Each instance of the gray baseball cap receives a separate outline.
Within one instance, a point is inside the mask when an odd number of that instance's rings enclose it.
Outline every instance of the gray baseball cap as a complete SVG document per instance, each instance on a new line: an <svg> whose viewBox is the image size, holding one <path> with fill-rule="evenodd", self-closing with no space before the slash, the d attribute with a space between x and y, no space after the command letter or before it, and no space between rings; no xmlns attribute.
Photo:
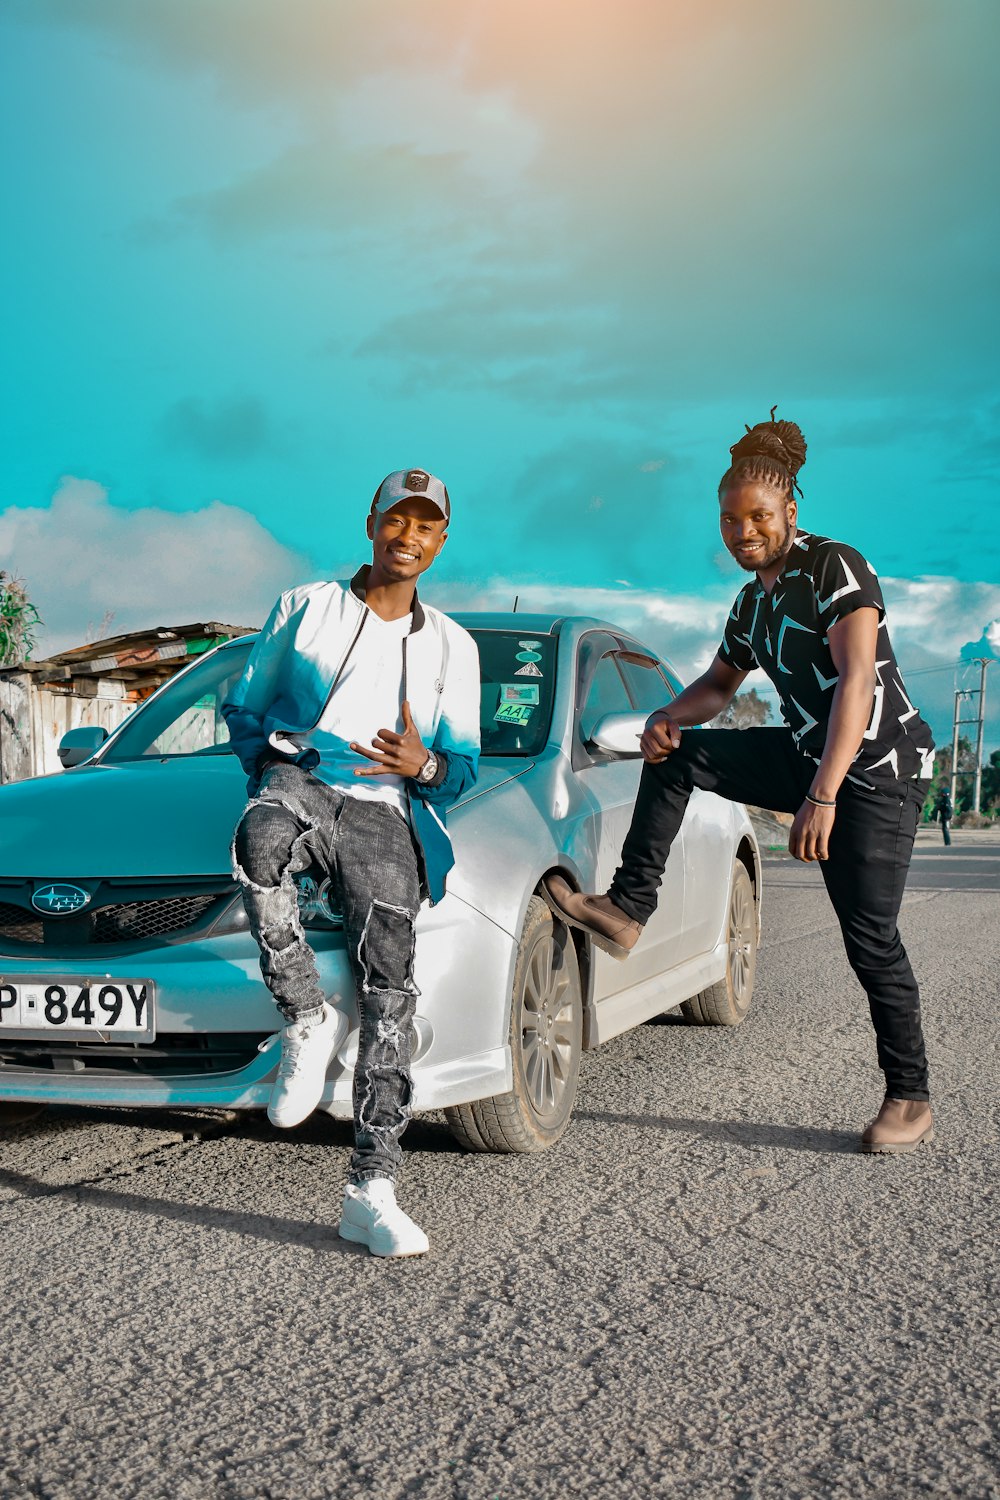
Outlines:
<svg viewBox="0 0 1000 1500"><path fill-rule="evenodd" d="M450 520L450 501L446 487L441 480L421 469L410 469L391 473L384 479L376 492L372 505L373 513L380 515L384 514L399 502L411 498L427 499L438 509L446 522Z"/></svg>

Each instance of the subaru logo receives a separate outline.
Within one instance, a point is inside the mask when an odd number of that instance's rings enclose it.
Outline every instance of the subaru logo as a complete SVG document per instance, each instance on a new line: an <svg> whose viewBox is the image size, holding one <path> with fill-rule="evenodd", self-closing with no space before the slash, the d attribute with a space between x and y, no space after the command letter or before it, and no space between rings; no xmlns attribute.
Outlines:
<svg viewBox="0 0 1000 1500"><path fill-rule="evenodd" d="M47 915L71 915L81 910L91 902L91 894L76 885L65 883L51 883L36 890L33 894L31 900L35 909Z"/></svg>

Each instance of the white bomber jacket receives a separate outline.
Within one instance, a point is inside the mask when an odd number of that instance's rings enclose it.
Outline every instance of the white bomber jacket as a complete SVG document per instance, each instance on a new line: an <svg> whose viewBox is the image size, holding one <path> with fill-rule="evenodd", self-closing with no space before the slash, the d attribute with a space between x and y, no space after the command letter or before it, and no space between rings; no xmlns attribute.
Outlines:
<svg viewBox="0 0 1000 1500"><path fill-rule="evenodd" d="M366 565L350 580L303 585L282 594L257 638L243 674L223 706L231 742L255 790L264 761L290 758L282 747L287 735L306 732L317 726L369 614L364 600L368 569ZM446 874L455 861L443 813L476 781L479 752L480 673L477 648L470 634L439 611L421 603L414 594L412 627L403 644L403 692L422 740L434 753L439 764L432 782L421 784L410 778L405 784L421 867L422 888L433 904L444 895ZM307 768L316 762L316 751L306 749L295 761Z"/></svg>

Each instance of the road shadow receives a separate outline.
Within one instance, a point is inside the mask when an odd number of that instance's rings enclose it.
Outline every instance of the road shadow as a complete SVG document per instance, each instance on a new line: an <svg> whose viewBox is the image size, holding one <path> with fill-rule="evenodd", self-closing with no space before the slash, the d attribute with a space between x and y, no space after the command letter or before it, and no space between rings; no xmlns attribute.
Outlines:
<svg viewBox="0 0 1000 1500"><path fill-rule="evenodd" d="M264 1111L233 1112L198 1109L145 1107L141 1109L56 1104L41 1108L26 1120L5 1122L0 1114L1 1141L65 1130L67 1126L91 1127L106 1124L140 1135L145 1132L171 1132L186 1141L199 1142L224 1138L269 1144L286 1143L347 1149L353 1148L353 1122L335 1119L319 1110L294 1129L281 1129L270 1124ZM427 1116L415 1116L407 1128L405 1139L407 1152L464 1154L447 1125L431 1113Z"/></svg>
<svg viewBox="0 0 1000 1500"><path fill-rule="evenodd" d="M763 1147L821 1154L857 1154L859 1136L857 1131L835 1130L804 1126L790 1126L765 1122L723 1121L651 1114L625 1114L579 1109L574 1112L575 1120L588 1120L611 1125L624 1125L642 1129L653 1129L683 1135L696 1135L705 1140L723 1144L734 1144L751 1149Z"/></svg>
<svg viewBox="0 0 1000 1500"><path fill-rule="evenodd" d="M252 1212L183 1202L125 1191L102 1185L100 1181L54 1184L0 1166L0 1186L25 1199L54 1198L85 1205L112 1209L238 1235L281 1245L297 1245L345 1255L369 1255L366 1247L339 1239L335 1222L305 1221ZM56 1106L3 1132L4 1139L73 1126L88 1127L105 1124L134 1129L175 1132L182 1142L198 1143L224 1139L279 1145L323 1146L349 1154L354 1144L353 1125L318 1113L293 1130L280 1130L270 1124L263 1112L236 1115L169 1109L139 1110ZM406 1133L406 1153L464 1153L443 1121L414 1119ZM332 1212L339 1218L339 1192Z"/></svg>
<svg viewBox="0 0 1000 1500"><path fill-rule="evenodd" d="M364 1247L346 1242L339 1238L335 1224L279 1218L268 1215L178 1202L87 1184L50 1185L28 1175L0 1168L0 1186L16 1193L23 1199L55 1198L84 1205L117 1210L215 1230L220 1230L277 1244L303 1246L349 1255L369 1253Z"/></svg>

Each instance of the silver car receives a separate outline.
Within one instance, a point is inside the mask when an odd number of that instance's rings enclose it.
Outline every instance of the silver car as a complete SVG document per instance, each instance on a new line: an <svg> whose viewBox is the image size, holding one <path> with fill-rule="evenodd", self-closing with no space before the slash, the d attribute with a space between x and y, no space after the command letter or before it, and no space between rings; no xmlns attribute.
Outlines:
<svg viewBox="0 0 1000 1500"><path fill-rule="evenodd" d="M614 626L592 618L468 613L457 618L477 639L482 665L482 758L478 783L448 815L457 858L445 899L419 917L415 975L421 993L414 1025L414 1106L419 1110L443 1109L456 1137L473 1150L531 1152L557 1141L571 1118L582 1052L677 1005L693 1024L738 1024L750 1006L759 931L760 858L747 811L707 793L694 793L666 873L659 908L627 963L618 963L554 920L541 894L545 874L559 869L578 888L604 890L617 865L639 780L638 738L648 713L674 697L681 684L668 664ZM110 735L87 727L69 732L59 750L66 772L0 788L0 1100L127 1106L266 1107L277 1065L276 1011L260 977L257 952L229 866L230 837L246 798L244 774L229 748L220 705L242 672L252 637L222 644L174 677ZM330 1071L322 1109L348 1120L358 1032L354 996L334 890L315 872L298 876L300 912L315 948L323 987L352 1018L351 1030Z"/></svg>

